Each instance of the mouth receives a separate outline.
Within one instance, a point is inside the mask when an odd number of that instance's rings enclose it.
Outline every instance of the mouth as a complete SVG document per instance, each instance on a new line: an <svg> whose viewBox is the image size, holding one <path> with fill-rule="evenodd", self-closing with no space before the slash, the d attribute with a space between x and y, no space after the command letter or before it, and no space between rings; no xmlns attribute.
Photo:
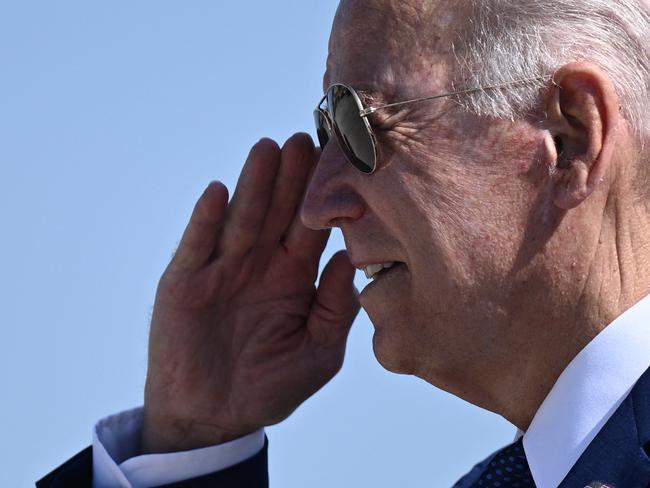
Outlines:
<svg viewBox="0 0 650 488"><path fill-rule="evenodd" d="M363 271L370 282L364 289L362 294L366 294L375 287L379 286L383 283L388 283L395 280L408 271L408 267L405 263L396 261L397 262L389 262L360 266L357 268Z"/></svg>
<svg viewBox="0 0 650 488"><path fill-rule="evenodd" d="M387 262L389 263L375 264L370 265L360 268L365 274L367 279L374 281L378 279L382 276L386 274L393 268L398 265L404 263L394 262Z"/></svg>

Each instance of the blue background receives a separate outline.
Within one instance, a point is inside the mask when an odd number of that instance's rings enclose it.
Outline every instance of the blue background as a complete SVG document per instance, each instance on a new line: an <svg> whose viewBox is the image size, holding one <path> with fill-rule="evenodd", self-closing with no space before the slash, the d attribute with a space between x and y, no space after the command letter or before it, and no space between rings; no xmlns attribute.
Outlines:
<svg viewBox="0 0 650 488"><path fill-rule="evenodd" d="M232 190L249 147L264 135L282 142L296 131L312 131L312 110L322 93L321 80L336 1L211 2L131 1L100 2L62 1L0 1L0 275L0 380L2 395L0 403L0 487L27 486L91 442L91 427L100 417L142 404L148 325L157 281L177 243L195 201L210 180L221 179ZM377 364L371 349L372 327L362 312L351 332L345 365L338 376L283 424L269 429L271 483L277 487L374 486L449 487L476 462L513 438L514 428L500 418L443 393L420 380L388 373ZM341 236L335 233L325 257L343 247ZM357 276L357 287L365 286L365 277Z"/></svg>

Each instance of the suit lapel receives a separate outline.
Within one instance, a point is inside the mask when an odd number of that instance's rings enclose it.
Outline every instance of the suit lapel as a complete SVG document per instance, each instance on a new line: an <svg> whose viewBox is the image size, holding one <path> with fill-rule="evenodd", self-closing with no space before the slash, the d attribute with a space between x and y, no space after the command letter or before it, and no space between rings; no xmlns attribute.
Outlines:
<svg viewBox="0 0 650 488"><path fill-rule="evenodd" d="M650 368L644 374L614 414L598 434L558 488L580 488L600 482L613 488L647 488L650 481L650 416Z"/></svg>

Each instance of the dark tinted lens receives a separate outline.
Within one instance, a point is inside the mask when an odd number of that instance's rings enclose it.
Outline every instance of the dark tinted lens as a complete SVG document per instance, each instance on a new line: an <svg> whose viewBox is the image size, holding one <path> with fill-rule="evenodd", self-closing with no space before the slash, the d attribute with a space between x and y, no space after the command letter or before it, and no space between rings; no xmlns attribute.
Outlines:
<svg viewBox="0 0 650 488"><path fill-rule="evenodd" d="M319 110L315 110L314 113L317 135L321 148L324 148L329 141L330 137L330 130L328 122L326 119L324 114Z"/></svg>
<svg viewBox="0 0 650 488"><path fill-rule="evenodd" d="M352 164L365 173L372 173L375 168L375 152L372 137L360 113L362 109L352 93L347 87L340 85L334 85L328 95L328 104L341 145Z"/></svg>

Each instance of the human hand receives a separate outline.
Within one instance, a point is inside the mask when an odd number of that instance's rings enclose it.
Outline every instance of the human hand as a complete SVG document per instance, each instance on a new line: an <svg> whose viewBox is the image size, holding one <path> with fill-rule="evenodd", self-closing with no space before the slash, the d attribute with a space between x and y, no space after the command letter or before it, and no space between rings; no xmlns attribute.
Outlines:
<svg viewBox="0 0 650 488"><path fill-rule="evenodd" d="M308 135L296 134L281 149L271 140L263 139L253 147L240 176L233 199L228 204L228 191L222 183L212 183L199 198L177 251L159 282L151 323L142 441L142 452L166 452L192 449L226 442L285 419L303 402L329 381L342 366L348 331L359 309L358 293L353 284L354 270L345 252L337 253L327 265L315 290L319 261L330 232L309 230L300 223L299 208L311 171L320 156Z"/></svg>

